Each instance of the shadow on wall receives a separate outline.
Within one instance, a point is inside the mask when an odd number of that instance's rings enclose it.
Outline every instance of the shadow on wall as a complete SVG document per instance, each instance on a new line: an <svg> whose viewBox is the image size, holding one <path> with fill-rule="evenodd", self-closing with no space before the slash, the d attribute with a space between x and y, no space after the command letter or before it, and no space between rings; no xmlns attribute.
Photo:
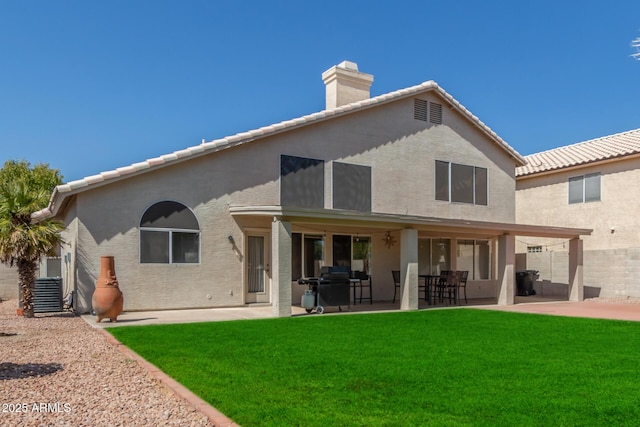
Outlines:
<svg viewBox="0 0 640 427"><path fill-rule="evenodd" d="M82 245L78 245L77 254L77 261L76 294L76 300L75 309L80 313L86 313L90 312L92 305L91 299L94 291L97 278L97 274L99 274L99 266L95 264L95 260L91 257L88 256Z"/></svg>

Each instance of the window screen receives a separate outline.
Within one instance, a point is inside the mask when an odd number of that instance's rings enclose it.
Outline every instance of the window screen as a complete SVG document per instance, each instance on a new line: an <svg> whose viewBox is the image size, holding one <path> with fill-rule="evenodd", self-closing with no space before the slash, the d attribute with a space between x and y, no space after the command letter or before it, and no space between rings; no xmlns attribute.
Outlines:
<svg viewBox="0 0 640 427"><path fill-rule="evenodd" d="M475 204L480 205L488 205L488 196L487 191L488 187L487 176L487 169L485 168L475 167Z"/></svg>
<svg viewBox="0 0 640 427"><path fill-rule="evenodd" d="M140 235L140 263L169 263L169 233L162 231L147 231L141 230Z"/></svg>
<svg viewBox="0 0 640 427"><path fill-rule="evenodd" d="M192 230L198 230L199 228L197 220L191 211L184 205L180 203L171 201L163 201L155 204L148 208L143 215L140 223L140 227L164 228L168 228Z"/></svg>
<svg viewBox="0 0 640 427"><path fill-rule="evenodd" d="M591 174L573 177L570 177L568 182L569 204L596 201L601 200L601 176L598 172L594 174Z"/></svg>
<svg viewBox="0 0 640 427"><path fill-rule="evenodd" d="M333 162L333 208L338 209L345 209L366 212L371 212L371 167L344 163Z"/></svg>
<svg viewBox="0 0 640 427"><path fill-rule="evenodd" d="M473 166L461 165L453 163L451 165L451 202L474 203L474 170Z"/></svg>
<svg viewBox="0 0 640 427"><path fill-rule="evenodd" d="M435 168L436 200L483 205L488 205L488 177L486 168L477 167L441 161L436 161Z"/></svg>
<svg viewBox="0 0 640 427"><path fill-rule="evenodd" d="M575 177L569 178L569 203L583 203L583 185L584 183L583 176L578 176L580 177Z"/></svg>
<svg viewBox="0 0 640 427"><path fill-rule="evenodd" d="M449 201L449 163L441 161L436 161L435 169L436 193L436 200Z"/></svg>
<svg viewBox="0 0 640 427"><path fill-rule="evenodd" d="M324 208L324 161L320 160L285 155L281 155L280 195L282 206L289 206L315 208Z"/></svg>
<svg viewBox="0 0 640 427"><path fill-rule="evenodd" d="M148 208L144 213L140 221L140 233L139 238L141 263L199 263L200 259L199 227L197 219L191 210L181 203L170 201L161 201Z"/></svg>
<svg viewBox="0 0 640 427"><path fill-rule="evenodd" d="M595 201L599 201L601 192L600 174L591 174L589 175L585 175L585 185L584 183L585 190L584 197L586 202Z"/></svg>

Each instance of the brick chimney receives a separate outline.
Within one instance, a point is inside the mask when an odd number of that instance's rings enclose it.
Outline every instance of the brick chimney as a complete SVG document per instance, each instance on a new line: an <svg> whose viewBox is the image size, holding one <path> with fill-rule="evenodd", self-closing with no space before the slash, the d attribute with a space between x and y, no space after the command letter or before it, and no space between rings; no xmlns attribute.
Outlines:
<svg viewBox="0 0 640 427"><path fill-rule="evenodd" d="M326 109L333 109L350 103L364 100L370 98L370 87L373 81L373 75L359 72L357 64L349 61L344 61L339 64L330 68L321 75L326 87Z"/></svg>

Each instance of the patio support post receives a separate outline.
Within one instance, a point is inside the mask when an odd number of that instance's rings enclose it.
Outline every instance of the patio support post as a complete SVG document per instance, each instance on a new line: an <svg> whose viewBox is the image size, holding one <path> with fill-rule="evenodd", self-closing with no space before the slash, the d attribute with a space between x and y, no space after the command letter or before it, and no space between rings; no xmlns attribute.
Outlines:
<svg viewBox="0 0 640 427"><path fill-rule="evenodd" d="M275 218L272 224L272 259L271 282L271 293L272 313L278 317L290 317L292 313L291 308L292 301L291 278L292 272L291 247L292 243L291 228L291 224Z"/></svg>
<svg viewBox="0 0 640 427"><path fill-rule="evenodd" d="M515 302L515 235L503 235L498 238L498 301L498 305L513 305Z"/></svg>
<svg viewBox="0 0 640 427"><path fill-rule="evenodd" d="M418 288L418 234L417 230L411 229L406 229L401 231L401 310L417 310L419 297Z"/></svg>
<svg viewBox="0 0 640 427"><path fill-rule="evenodd" d="M583 241L579 238L570 239L569 246L569 301L580 301L584 300L583 275Z"/></svg>

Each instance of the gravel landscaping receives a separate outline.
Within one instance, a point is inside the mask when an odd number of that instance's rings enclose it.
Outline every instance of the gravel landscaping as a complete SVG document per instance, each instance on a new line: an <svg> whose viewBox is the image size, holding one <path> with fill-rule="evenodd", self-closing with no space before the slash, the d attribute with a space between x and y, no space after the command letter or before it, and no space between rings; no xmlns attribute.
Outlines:
<svg viewBox="0 0 640 427"><path fill-rule="evenodd" d="M70 313L37 314L36 318L28 319L16 316L16 300L0 302L0 425L5 426L213 426L208 418L168 390L136 362L107 342L101 332L89 326L81 318Z"/></svg>

